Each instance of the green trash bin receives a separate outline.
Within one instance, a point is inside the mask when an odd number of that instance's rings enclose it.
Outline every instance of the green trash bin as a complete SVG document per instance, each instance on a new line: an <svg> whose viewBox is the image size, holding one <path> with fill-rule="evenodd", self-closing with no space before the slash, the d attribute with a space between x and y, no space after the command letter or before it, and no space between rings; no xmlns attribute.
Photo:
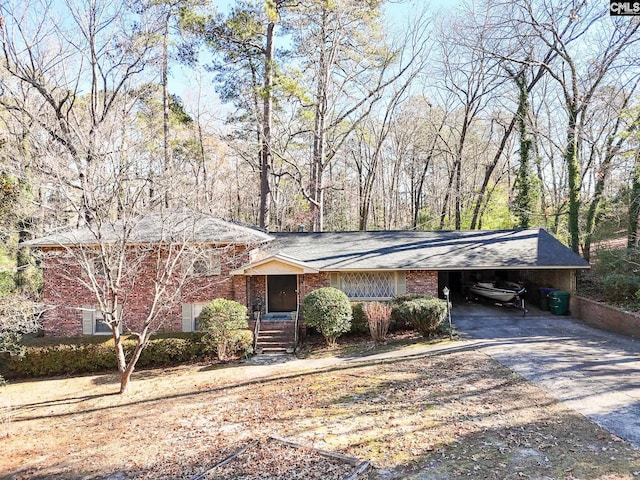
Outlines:
<svg viewBox="0 0 640 480"><path fill-rule="evenodd" d="M569 310L569 292L563 291L557 291L549 292L549 305L551 313L555 315L566 315Z"/></svg>

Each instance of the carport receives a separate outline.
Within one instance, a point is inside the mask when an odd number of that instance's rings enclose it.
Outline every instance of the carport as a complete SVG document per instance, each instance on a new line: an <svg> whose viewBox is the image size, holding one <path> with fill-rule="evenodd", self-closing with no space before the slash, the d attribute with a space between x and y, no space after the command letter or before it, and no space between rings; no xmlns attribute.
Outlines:
<svg viewBox="0 0 640 480"><path fill-rule="evenodd" d="M444 286L448 287L452 293L451 299L455 303L463 299L462 290L465 284L477 282L509 281L523 283L527 289L527 302L538 305L540 300L540 288L547 288L575 293L577 270L591 268L587 262L542 228L533 230L507 231L494 235L473 235L474 244L460 243L457 248L452 246L447 253L447 259L438 267L438 289L441 297Z"/></svg>

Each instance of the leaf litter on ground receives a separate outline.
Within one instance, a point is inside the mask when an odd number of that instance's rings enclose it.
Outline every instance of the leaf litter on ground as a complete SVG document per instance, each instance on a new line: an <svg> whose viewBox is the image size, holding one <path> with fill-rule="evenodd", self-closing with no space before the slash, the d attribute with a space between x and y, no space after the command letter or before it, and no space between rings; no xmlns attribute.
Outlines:
<svg viewBox="0 0 640 480"><path fill-rule="evenodd" d="M129 478L191 479L250 442L274 435L305 445L371 461L375 469L367 475L369 479L527 478L635 479L640 468L640 452L557 401L527 381L476 350L423 355L418 358L341 365L320 370L296 370L286 364L270 367L241 364L213 370L201 365L138 373L128 397L109 395L117 385L116 375L41 380L11 384L2 390L14 412L8 434L0 446L0 478L91 479L119 473ZM276 449L260 449L255 454L266 471L288 470L283 459L301 456L287 450L269 457Z"/></svg>

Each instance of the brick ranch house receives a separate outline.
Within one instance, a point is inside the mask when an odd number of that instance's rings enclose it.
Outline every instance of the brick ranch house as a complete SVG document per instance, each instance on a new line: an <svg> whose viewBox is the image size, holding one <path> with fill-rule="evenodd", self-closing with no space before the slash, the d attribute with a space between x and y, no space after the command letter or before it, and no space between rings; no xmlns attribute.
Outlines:
<svg viewBox="0 0 640 480"><path fill-rule="evenodd" d="M178 302L165 314L161 331L194 331L201 308L214 297L232 299L247 306L252 320L260 310L262 318L290 322L295 319L302 299L314 289L331 285L340 289L353 301L387 300L404 293L426 294L440 297L445 286L458 293L465 281L501 279L524 282L534 297L539 287L551 287L571 291L575 291L575 273L577 269L590 268L586 262L543 229L484 231L371 231L304 233L270 233L199 214L197 221L198 229L185 239L212 252L190 265L189 278ZM40 248L42 255L44 284L43 295L45 304L55 307L46 313L43 321L45 336L93 335L107 333L91 292L75 279L83 274L79 266L69 262L68 249L91 246L92 238L86 231L75 230L24 242L24 246ZM146 311L152 286L145 279L145 267L141 266L123 309L124 327L140 322ZM141 222L133 244L152 244L159 241L159 217L151 215Z"/></svg>

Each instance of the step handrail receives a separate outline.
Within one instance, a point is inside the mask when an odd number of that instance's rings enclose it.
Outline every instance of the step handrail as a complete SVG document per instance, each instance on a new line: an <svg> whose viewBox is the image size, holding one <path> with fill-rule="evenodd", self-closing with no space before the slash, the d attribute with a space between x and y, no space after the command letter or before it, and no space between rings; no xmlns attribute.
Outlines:
<svg viewBox="0 0 640 480"><path fill-rule="evenodd" d="M294 348L295 350L298 346L298 323L299 313L299 309L298 307L294 313Z"/></svg>
<svg viewBox="0 0 640 480"><path fill-rule="evenodd" d="M258 311L254 313L255 322L254 329L254 337L253 346L254 354L257 350L258 344L258 338L260 330L261 318L261 313L262 312Z"/></svg>

